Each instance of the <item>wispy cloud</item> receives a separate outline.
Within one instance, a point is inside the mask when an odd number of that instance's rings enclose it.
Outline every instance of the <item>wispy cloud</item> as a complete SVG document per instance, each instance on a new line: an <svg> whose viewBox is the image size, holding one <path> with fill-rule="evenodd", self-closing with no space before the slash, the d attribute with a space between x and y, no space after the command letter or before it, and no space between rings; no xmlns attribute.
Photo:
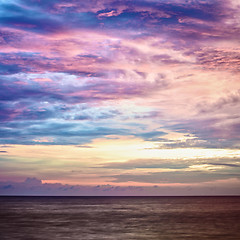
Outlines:
<svg viewBox="0 0 240 240"><path fill-rule="evenodd" d="M163 183L182 183L207 182L215 180L225 179L230 177L236 178L240 177L238 168L240 167L238 158L212 158L208 159L204 158L202 159L196 158L198 159L180 159L176 160L164 159L142 159L132 160L124 162L114 162L105 164L100 167L112 169L119 169L124 170L122 174L119 174L108 176L116 179L112 182L136 182Z"/></svg>

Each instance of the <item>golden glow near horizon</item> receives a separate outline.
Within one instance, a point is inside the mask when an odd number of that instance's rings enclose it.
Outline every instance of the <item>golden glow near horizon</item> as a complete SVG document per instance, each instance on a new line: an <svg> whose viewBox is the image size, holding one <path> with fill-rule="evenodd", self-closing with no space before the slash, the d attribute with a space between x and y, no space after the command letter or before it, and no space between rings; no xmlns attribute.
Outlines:
<svg viewBox="0 0 240 240"><path fill-rule="evenodd" d="M8 145L8 153L4 155L8 162L5 167L5 177L13 172L24 176L28 175L33 176L37 176L42 179L47 183L79 184L88 185L109 183L114 184L114 174L142 174L167 172L172 173L179 171L178 167L168 168L168 164L188 163L187 166L181 169L187 172L190 171L213 171L226 168L226 165L212 165L204 162L221 162L221 159L231 159L238 163L236 159L240 157L240 150L236 149L212 149L194 148L158 149L157 144L139 139L123 137L116 139L96 139L91 144L78 146L74 145L67 146L23 145ZM131 168L116 169L111 167L103 168L104 165L109 163L111 164L126 163L135 161ZM134 181L127 181L127 183L118 183L118 185L132 185L147 186L152 184L142 182L138 183ZM149 167L149 165L138 167L138 162L153 163L160 166ZM14 164L9 164L12 160ZM163 166L160 164L166 164Z"/></svg>

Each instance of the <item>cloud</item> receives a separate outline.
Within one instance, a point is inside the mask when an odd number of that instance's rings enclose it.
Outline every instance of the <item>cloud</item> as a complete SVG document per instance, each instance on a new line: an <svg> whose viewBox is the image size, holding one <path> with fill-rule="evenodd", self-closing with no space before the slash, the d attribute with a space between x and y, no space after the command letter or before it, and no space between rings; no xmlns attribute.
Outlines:
<svg viewBox="0 0 240 240"><path fill-rule="evenodd" d="M200 113L205 113L221 111L223 109L226 111L224 108L230 108L232 105L234 108L238 108L240 104L240 90L238 90L231 93L226 96L219 98L216 102L212 103L205 102L203 103L198 104L199 112Z"/></svg>
<svg viewBox="0 0 240 240"><path fill-rule="evenodd" d="M238 117L236 117L236 121L230 119L222 117L211 117L207 116L207 118L199 119L183 120L182 123L177 124L168 126L167 128L173 131L186 134L184 135L190 134L195 137L190 139L180 140L176 140L170 141L166 138L159 141L163 142L160 146L160 148L182 148L189 147L212 148L231 148L235 149L239 147L239 137L236 133L239 127L238 121Z"/></svg>
<svg viewBox="0 0 240 240"><path fill-rule="evenodd" d="M184 195L184 196L205 195L225 195L226 193L229 195L234 195L239 192L239 181L235 179L228 179L224 181L214 182L203 185L192 185L192 186L181 184L177 186L171 185L162 186L158 186L154 185L145 187L143 186L126 186L108 185L110 184L102 185L91 186L77 185L72 185L56 183L44 183L40 180L35 178L28 178L23 182L0 182L0 195L12 195L17 196L21 195L28 196L37 196L41 195L46 196L180 196Z"/></svg>
<svg viewBox="0 0 240 240"><path fill-rule="evenodd" d="M48 31L54 32L61 29L61 24L54 18L40 10L40 8L33 8L21 6L21 4L15 4L10 2L9 4L1 4L1 12L4 14L1 14L1 22L3 26L22 29L26 31L41 32L50 32Z"/></svg>
<svg viewBox="0 0 240 240"><path fill-rule="evenodd" d="M124 126L120 123L118 124L114 123L114 119L119 120L123 115L122 110L112 106L102 106L96 107L95 105L105 101L110 101L118 99L130 99L141 96L147 96L154 92L166 88L161 82L146 83L133 81L125 83L121 81L103 80L97 77L89 79L87 78L81 81L75 76L67 74L30 74L21 73L3 77L0 85L1 89L0 106L1 111L0 118L6 124L0 128L2 143L14 144L17 142L23 144L35 144L37 139L42 139L42 137L50 137L57 138L62 137L61 141L59 140L41 143L46 144L66 144L67 138L72 139L68 144L86 143L95 137L120 134L121 135L133 135L148 139L154 135L158 136L165 133L160 131L140 133L130 130L129 126ZM102 121L102 126L96 128L93 121ZM124 77L128 77L127 73L122 71L115 73ZM79 120L89 124L89 126L78 124ZM98 129L106 129L100 134L98 134ZM117 127L108 128L109 124L116 125ZM39 79L50 79L47 81L39 81ZM54 123L57 118L60 123ZM62 130L58 127L62 124ZM154 116L151 113L150 117Z"/></svg>
<svg viewBox="0 0 240 240"><path fill-rule="evenodd" d="M190 167L193 165L212 165L230 167L240 167L239 162L240 158L207 158L209 159L203 158L198 158L194 159L177 159L179 160L173 159L174 160L168 159L141 159L131 160L123 162L110 162L99 166L103 168L122 169L142 169L140 168L147 169L176 169L174 170L183 169L183 171L185 171Z"/></svg>
<svg viewBox="0 0 240 240"><path fill-rule="evenodd" d="M136 160L132 160L124 162L112 162L104 164L100 166L101 168L120 169L142 169L140 168L149 169L153 168L152 169L156 168L161 169L161 168L174 169L183 169L188 167L190 165L185 161L178 161L178 162L165 159L138 159Z"/></svg>
<svg viewBox="0 0 240 240"><path fill-rule="evenodd" d="M168 133L161 131L150 131L152 132L148 132L137 134L135 135L138 136L148 141L157 141L159 137L166 135Z"/></svg>
<svg viewBox="0 0 240 240"><path fill-rule="evenodd" d="M228 174L230 173L224 174L218 174L211 172L210 173L198 171L175 171L174 174L167 172L154 173L142 174L128 174L114 175L108 176L116 179L111 182L121 183L124 182L130 182L149 183L153 183L151 184L158 183L195 183L213 181L231 178L239 178L240 176L238 173Z"/></svg>
<svg viewBox="0 0 240 240"><path fill-rule="evenodd" d="M0 144L41 145L69 145L79 146L78 150L91 152L97 147L90 148L94 142L115 138L119 140L131 157L135 154L138 144L152 156L156 149L162 157L164 150L189 148L210 150L210 148L223 149L236 153L240 145L239 133L240 129L239 118L239 36L240 32L239 17L239 7L236 1L231 0L193 1L167 0L117 1L113 0L91 1L60 0L60 1L11 0L0 2L1 23L0 38ZM166 160L162 162L146 158L142 161L131 161L124 163L104 163L107 159L102 159L104 170L109 171L106 175L120 182L134 181L139 182L163 181L171 182L187 182L187 176L195 182L199 181L203 182L205 177L210 181L239 177L232 167L238 169L238 163L231 161L207 161L196 165L204 169L194 171L191 164L186 161L170 162ZM127 143L130 138L135 140L134 150ZM114 177L111 169L120 170ZM125 161L129 158L126 152L126 156L118 161ZM117 158L117 152L107 160ZM176 172L175 177L170 174L171 170ZM159 168L163 173L157 173Z"/></svg>
<svg viewBox="0 0 240 240"><path fill-rule="evenodd" d="M194 159L177 159L172 160L168 159L142 159L132 160L124 162L112 162L101 165L101 168L114 169L122 169L121 174L108 175L107 177L114 178L111 182L123 183L124 182L155 183L161 184L162 183L193 183L210 182L212 181L226 179L230 177L235 178L240 178L238 170L239 166L240 167L238 158L208 158L210 159L202 158L198 158Z"/></svg>
<svg viewBox="0 0 240 240"><path fill-rule="evenodd" d="M81 148L94 148L92 146L86 145L76 145L76 147Z"/></svg>
<svg viewBox="0 0 240 240"><path fill-rule="evenodd" d="M37 186L42 185L42 181L36 178L26 178L26 180L24 182L25 185L30 186Z"/></svg>
<svg viewBox="0 0 240 240"><path fill-rule="evenodd" d="M102 26L108 29L112 29L141 31L146 34L153 32L159 34L158 28L165 33L168 31L178 37L185 38L204 37L203 33L215 30L220 24L224 25L224 19L229 17L231 13L234 13L234 7L230 4L226 4L222 1L216 1L206 2L194 1L186 3L177 1L137 1L133 3L130 1L118 2L120 1L107 1L83 3L72 1L64 2L52 1L48 3L42 0L40 5L33 1L20 1L22 5L11 3L2 5L3 12L6 14L2 16L2 21L6 26L14 28L20 28L29 31L45 33L66 30L66 28L89 28L101 30ZM211 33L209 36L205 35L205 37L211 37ZM20 6L29 6L27 8Z"/></svg>
<svg viewBox="0 0 240 240"><path fill-rule="evenodd" d="M3 144L41 144L74 145L87 143L91 141L96 138L106 137L110 135L118 135L122 136L131 135L127 129L121 128L94 126L94 124L67 123L68 122L58 123L54 122L56 121L48 122L43 122L38 120L34 122L18 122L8 125L8 128L0 128L0 142ZM40 141L45 138L51 138L51 141Z"/></svg>
<svg viewBox="0 0 240 240"><path fill-rule="evenodd" d="M233 49L228 50L226 49L216 49L209 47L210 48L200 49L195 52L196 57L199 64L208 69L215 69L217 68L222 69L226 69L229 71L236 72L234 71L239 71L239 67L240 61L239 53L238 49L237 51Z"/></svg>

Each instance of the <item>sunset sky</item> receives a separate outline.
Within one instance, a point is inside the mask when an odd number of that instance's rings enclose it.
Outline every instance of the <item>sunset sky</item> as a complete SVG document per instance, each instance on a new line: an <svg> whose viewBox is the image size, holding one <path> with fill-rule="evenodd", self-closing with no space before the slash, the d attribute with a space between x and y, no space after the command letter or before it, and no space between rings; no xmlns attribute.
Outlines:
<svg viewBox="0 0 240 240"><path fill-rule="evenodd" d="M109 195L137 195L240 194L240 0L96 0L92 1L68 0L0 0L0 183L0 194L44 194L79 195L83 194L100 195L107 191Z"/></svg>

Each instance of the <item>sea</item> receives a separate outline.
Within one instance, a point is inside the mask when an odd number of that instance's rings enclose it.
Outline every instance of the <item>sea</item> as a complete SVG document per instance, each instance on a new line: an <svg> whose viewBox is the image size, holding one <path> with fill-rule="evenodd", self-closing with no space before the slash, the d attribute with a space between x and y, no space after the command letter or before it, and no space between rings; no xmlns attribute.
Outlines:
<svg viewBox="0 0 240 240"><path fill-rule="evenodd" d="M240 240L240 197L36 197L2 197L0 199L0 240L56 240L60 239L79 240L100 240L104 239L113 240L160 240L189 239L193 240L204 239L228 240L229 239Z"/></svg>

